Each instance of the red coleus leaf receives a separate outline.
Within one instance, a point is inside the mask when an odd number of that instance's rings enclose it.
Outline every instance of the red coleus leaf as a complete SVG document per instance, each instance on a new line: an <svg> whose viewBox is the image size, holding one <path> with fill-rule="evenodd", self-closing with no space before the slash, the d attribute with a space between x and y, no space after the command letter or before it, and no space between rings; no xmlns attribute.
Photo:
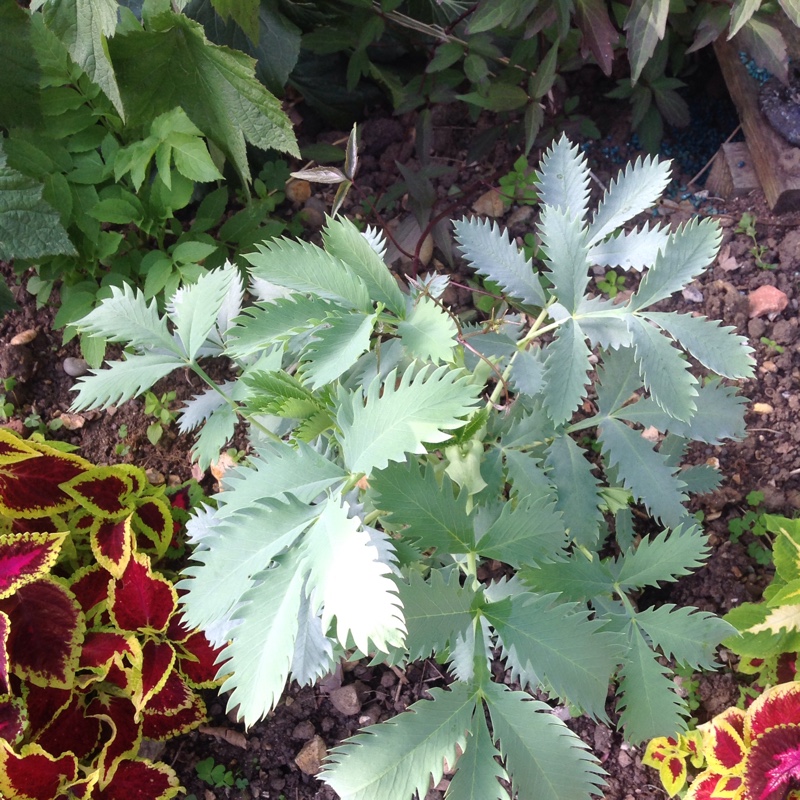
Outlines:
<svg viewBox="0 0 800 800"><path fill-rule="evenodd" d="M87 759L98 747L102 731L102 724L97 718L87 715L85 694L81 692L74 692L70 702L66 707L62 708L36 740L38 744L51 754L56 755L71 753L81 760Z"/></svg>
<svg viewBox="0 0 800 800"><path fill-rule="evenodd" d="M153 764L142 759L121 761L111 781L107 786L94 788L89 796L93 800L149 800L167 800L176 796L180 790L179 781L173 770L165 764Z"/></svg>
<svg viewBox="0 0 800 800"><path fill-rule="evenodd" d="M146 538L155 549L157 558L163 557L171 541L173 532L173 521L169 506L163 499L156 497L148 497L138 505L133 517L133 526L134 532Z"/></svg>
<svg viewBox="0 0 800 800"><path fill-rule="evenodd" d="M797 653L783 653L778 657L777 672L777 680L781 683L785 683L794 681L797 675Z"/></svg>
<svg viewBox="0 0 800 800"><path fill-rule="evenodd" d="M142 554L134 554L129 561L122 577L111 588L111 601L108 609L114 622L121 630L163 632L176 608L177 596L174 588L169 581L151 570L149 558Z"/></svg>
<svg viewBox="0 0 800 800"><path fill-rule="evenodd" d="M6 694L0 696L0 738L12 744L19 743L28 720L23 699Z"/></svg>
<svg viewBox="0 0 800 800"><path fill-rule="evenodd" d="M79 474L60 487L81 506L87 509L97 516L106 519L119 519L129 515L133 509L133 502L132 498L133 484L131 477L126 471L110 466L94 467Z"/></svg>
<svg viewBox="0 0 800 800"><path fill-rule="evenodd" d="M710 722L706 741L706 756L710 770L725 774L743 767L746 750L744 739L744 722L745 712L737 708L729 708Z"/></svg>
<svg viewBox="0 0 800 800"><path fill-rule="evenodd" d="M168 713L146 709L143 715L143 724L142 731L144 737L155 740L164 741L189 732L205 722L207 718L206 706L198 695L194 695L190 706L174 713Z"/></svg>
<svg viewBox="0 0 800 800"><path fill-rule="evenodd" d="M69 754L59 757L53 757L36 744L30 744L22 747L19 754L15 753L6 741L0 740L0 796L20 800L51 800L70 783L77 779L78 769L77 759Z"/></svg>
<svg viewBox="0 0 800 800"><path fill-rule="evenodd" d="M38 685L69 688L72 684L85 629L84 616L72 593L57 578L47 577L21 587L14 596L0 601L0 610L8 615L10 622L7 650L12 670L20 677Z"/></svg>
<svg viewBox="0 0 800 800"><path fill-rule="evenodd" d="M99 564L103 566L114 578L121 578L129 562L132 550L131 519L130 515L123 519L117 520L97 519L91 528L90 539L92 551Z"/></svg>
<svg viewBox="0 0 800 800"><path fill-rule="evenodd" d="M108 738L98 760L98 767L100 774L99 785L105 788L124 759L135 756L141 743L142 735L142 723L136 720L136 710L130 700L123 697L99 696L89 704L87 712L110 725L112 732Z"/></svg>
<svg viewBox="0 0 800 800"><path fill-rule="evenodd" d="M731 800L732 796L719 793L723 789L724 779L720 773L711 770L707 770L696 777L686 794L684 800Z"/></svg>
<svg viewBox="0 0 800 800"><path fill-rule="evenodd" d="M162 713L166 715L173 715L184 709L190 708L196 695L179 674L173 670L168 676L163 688L151 697L144 712L149 713Z"/></svg>
<svg viewBox="0 0 800 800"><path fill-rule="evenodd" d="M84 642L79 661L79 669L95 671L99 680L107 673L115 657L123 654L131 656L136 655L129 636L113 629L111 630L96 630L88 631L85 635Z"/></svg>
<svg viewBox="0 0 800 800"><path fill-rule="evenodd" d="M800 724L800 682L793 682L774 686L757 698L748 710L745 726L745 734L749 741L755 740L771 728L785 723L794 724Z"/></svg>
<svg viewBox="0 0 800 800"><path fill-rule="evenodd" d="M16 591L18 587L36 580L49 572L55 563L67 533L50 533L29 532L0 535L0 598L8 597Z"/></svg>
<svg viewBox="0 0 800 800"><path fill-rule="evenodd" d="M73 695L70 690L47 687L41 687L31 684L26 684L24 694L28 718L28 729L26 733L29 738L33 740L47 727L63 708L69 705Z"/></svg>
<svg viewBox="0 0 800 800"><path fill-rule="evenodd" d="M6 692L10 689L9 680L10 666L7 646L10 629L10 621L8 615L4 612L0 611L0 691Z"/></svg>
<svg viewBox="0 0 800 800"><path fill-rule="evenodd" d="M216 675L219 669L216 663L223 647L213 648L202 631L196 631L177 645L178 661L178 667L190 685L196 688L209 688L219 685Z"/></svg>
<svg viewBox="0 0 800 800"><path fill-rule="evenodd" d="M784 800L792 789L800 789L800 724L787 724L773 727L758 737L753 743L748 753L745 772L746 796L751 800ZM795 720L800 723L800 719Z"/></svg>
<svg viewBox="0 0 800 800"><path fill-rule="evenodd" d="M47 446L24 443L20 440L13 441L14 436L4 429L0 431L0 513L12 518L38 518L66 511L75 506L75 500L62 490L61 486L92 466L80 457L58 451Z"/></svg>
<svg viewBox="0 0 800 800"><path fill-rule="evenodd" d="M149 639L142 646L141 687L133 699L138 711L145 707L152 696L163 689L175 664L176 658L175 648L168 642Z"/></svg>
<svg viewBox="0 0 800 800"><path fill-rule="evenodd" d="M110 585L112 577L106 569L98 564L93 564L74 572L70 588L87 619L93 618L100 611L105 610L109 599Z"/></svg>

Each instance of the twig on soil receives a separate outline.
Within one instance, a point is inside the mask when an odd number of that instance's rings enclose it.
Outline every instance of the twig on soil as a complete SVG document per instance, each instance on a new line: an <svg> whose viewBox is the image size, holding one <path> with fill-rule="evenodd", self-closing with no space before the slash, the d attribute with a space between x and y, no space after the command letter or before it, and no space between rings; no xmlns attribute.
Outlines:
<svg viewBox="0 0 800 800"><path fill-rule="evenodd" d="M691 180L687 182L687 188L691 186L710 168L720 151L720 147L702 168ZM723 143L724 144L728 144L741 129L741 125L740 123Z"/></svg>

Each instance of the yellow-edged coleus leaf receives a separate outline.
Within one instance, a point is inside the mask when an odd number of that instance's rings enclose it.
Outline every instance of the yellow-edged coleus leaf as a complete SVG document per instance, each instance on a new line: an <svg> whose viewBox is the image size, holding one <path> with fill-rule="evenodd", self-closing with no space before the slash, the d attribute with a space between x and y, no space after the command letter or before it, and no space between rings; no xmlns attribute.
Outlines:
<svg viewBox="0 0 800 800"><path fill-rule="evenodd" d="M13 597L0 600L0 611L5 612L10 622L7 649L11 670L19 677L38 685L68 688L72 686L85 631L85 620L79 604L65 582L51 576L47 576L20 587Z"/></svg>
<svg viewBox="0 0 800 800"><path fill-rule="evenodd" d="M110 594L109 612L112 620L121 630L159 633L165 630L171 617L177 608L177 594L171 582L159 574L152 571L149 558L145 554L135 553L130 558L123 574L111 587Z"/></svg>
<svg viewBox="0 0 800 800"><path fill-rule="evenodd" d="M720 774L740 774L744 767L744 761L747 749L744 738L745 711L732 707L713 718L707 725L705 732L705 753L709 769Z"/></svg>
<svg viewBox="0 0 800 800"><path fill-rule="evenodd" d="M101 787L106 787L124 759L132 758L137 754L142 740L142 723L137 718L135 707L128 698L100 694L88 704L88 713L96 718L104 721L111 726L112 732L105 742L99 757L96 762L100 777L99 783Z"/></svg>
<svg viewBox="0 0 800 800"><path fill-rule="evenodd" d="M161 497L149 496L138 501L132 520L132 525L134 533L147 539L155 549L156 557L161 559L165 554L173 537L173 520L169 505Z"/></svg>
<svg viewBox="0 0 800 800"><path fill-rule="evenodd" d="M176 666L184 680L193 688L211 688L219 685L220 681L215 678L218 671L217 660L224 647L213 647L204 633L200 629L190 630L185 626L182 615L175 615L171 618L166 635L167 639L175 645L178 659Z"/></svg>
<svg viewBox="0 0 800 800"><path fill-rule="evenodd" d="M4 429L0 431L0 513L8 517L29 519L44 517L69 510L75 506L75 500L62 489L61 485L70 481L92 466L87 461L77 456L34 443L24 443Z"/></svg>
<svg viewBox="0 0 800 800"><path fill-rule="evenodd" d="M649 741L641 763L658 770L660 779L665 790L670 797L675 796L685 785L687 777L687 755L681 746L679 736L673 737L658 737Z"/></svg>
<svg viewBox="0 0 800 800"><path fill-rule="evenodd" d="M10 667L7 645L10 628L10 621L8 615L4 612L0 611L0 686L5 693L10 689L9 679Z"/></svg>
<svg viewBox="0 0 800 800"><path fill-rule="evenodd" d="M23 692L28 720L28 725L25 733L28 740L35 740L51 723L61 710L67 707L72 700L74 690L49 687L43 687L30 683L24 684Z"/></svg>
<svg viewBox="0 0 800 800"><path fill-rule="evenodd" d="M88 624L95 624L94 620L105 612L107 608L110 589L110 583L113 579L107 570L98 563L88 565L77 570L73 573L70 584L70 589L78 602L84 614Z"/></svg>
<svg viewBox="0 0 800 800"><path fill-rule="evenodd" d="M86 700L86 693L82 691L74 691L71 695L70 702L55 714L50 724L37 736L36 740L46 751L54 754L71 753L81 761L88 759L96 750L104 733L102 721L87 713Z"/></svg>
<svg viewBox="0 0 800 800"><path fill-rule="evenodd" d="M790 724L800 727L800 681L793 681L787 683L776 685L765 691L754 701L748 710L744 722L744 738L746 742L751 742L778 725Z"/></svg>
<svg viewBox="0 0 800 800"><path fill-rule="evenodd" d="M152 763L144 760L131 758L120 761L111 779L104 789L102 794L92 794L88 797L117 798L140 797L145 796L150 800L168 800L177 796L181 790L179 781L174 771L164 763Z"/></svg>
<svg viewBox="0 0 800 800"><path fill-rule="evenodd" d="M147 639L142 646L142 662L139 674L140 680L136 690L131 698L136 708L138 713L148 704L152 697L164 688L170 675L174 669L176 661L176 652L172 644L167 641L158 641L154 639Z"/></svg>
<svg viewBox="0 0 800 800"><path fill-rule="evenodd" d="M69 753L57 757L48 753L39 745L34 743L25 745L17 752L13 751L9 742L0 739L0 796L22 800L36 800L63 796L62 792L78 778L78 759Z"/></svg>
<svg viewBox="0 0 800 800"><path fill-rule="evenodd" d="M24 700L19 697L14 697L9 694L2 694L0 698L0 738L14 745L20 742L27 723L27 717Z"/></svg>
<svg viewBox="0 0 800 800"><path fill-rule="evenodd" d="M207 715L205 704L199 695L192 693L190 705L176 712L171 713L158 708L146 708L143 715L143 735L150 739L162 741L187 733L206 721Z"/></svg>
<svg viewBox="0 0 800 800"><path fill-rule="evenodd" d="M732 782L729 776L724 775L717 771L711 770L706 770L695 778L685 795L684 800L722 800L723 797L727 800L736 796L733 792L725 795L720 795L718 790L724 789L726 785L730 786ZM741 783L741 778L737 777L732 781Z"/></svg>
<svg viewBox="0 0 800 800"><path fill-rule="evenodd" d="M126 634L112 627L101 629L90 630L86 632L79 660L79 670L83 673L90 673L84 677L86 684L102 680L107 674L115 660L116 655L124 655L131 659L141 660L141 647L133 634Z"/></svg>
<svg viewBox="0 0 800 800"><path fill-rule="evenodd" d="M62 545L68 533L26 533L0 534L0 598L10 597L21 586L36 580L49 573L56 561Z"/></svg>
<svg viewBox="0 0 800 800"><path fill-rule="evenodd" d="M800 779L800 724L780 724L768 730L753 741L747 755L744 777L745 797L761 800L781 800L798 796L790 790L797 789Z"/></svg>
<svg viewBox="0 0 800 800"><path fill-rule="evenodd" d="M62 489L80 505L104 520L118 520L130 515L134 506L133 494L134 490L133 479L127 470L110 467L94 467L79 474L61 485Z"/></svg>
<svg viewBox="0 0 800 800"><path fill-rule="evenodd" d="M92 551L98 563L103 567L115 578L121 578L130 561L133 546L131 528L131 513L126 518L115 520L97 518L90 531L90 540Z"/></svg>

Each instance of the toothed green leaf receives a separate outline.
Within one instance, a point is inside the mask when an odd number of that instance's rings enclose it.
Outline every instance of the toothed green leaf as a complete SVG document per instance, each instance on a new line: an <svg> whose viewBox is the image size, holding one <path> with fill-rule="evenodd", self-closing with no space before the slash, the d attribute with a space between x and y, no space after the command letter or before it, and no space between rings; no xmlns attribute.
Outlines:
<svg viewBox="0 0 800 800"><path fill-rule="evenodd" d="M546 206L542 209L539 225L539 232L546 255L545 262L549 271L547 276L553 284L552 292L563 307L571 314L575 312L586 291L589 281L589 271L590 263L586 229L578 218L569 212L552 206Z"/></svg>
<svg viewBox="0 0 800 800"><path fill-rule="evenodd" d="M597 558L590 561L581 552L569 557L567 561L524 568L519 574L526 586L539 593L561 593L560 599L571 601L586 602L595 597L603 595L611 596L614 591L614 580L606 563Z"/></svg>
<svg viewBox="0 0 800 800"><path fill-rule="evenodd" d="M315 332L312 340L302 351L300 371L303 380L314 390L334 381L354 365L360 356L369 349L370 339L376 319L375 315L365 315L356 314L340 318L332 318Z"/></svg>
<svg viewBox="0 0 800 800"><path fill-rule="evenodd" d="M590 359L591 353L585 341L585 337L579 325L573 319L569 319L558 328L556 337L549 346L544 368L545 388L543 392L544 406L552 420L557 425L569 420L585 395L585 388L589 381L588 374L591 367Z"/></svg>
<svg viewBox="0 0 800 800"><path fill-rule="evenodd" d="M670 233L662 227L656 227L650 228L646 226L632 231L621 231L605 240L593 245L590 251L590 261L594 265L612 268L618 267L626 270L633 269L640 272L654 263L658 255L664 250Z"/></svg>
<svg viewBox="0 0 800 800"><path fill-rule="evenodd" d="M451 361L456 344L457 329L454 321L433 301L423 295L415 304L405 320L400 322L397 329L403 344L411 357L436 364Z"/></svg>
<svg viewBox="0 0 800 800"><path fill-rule="evenodd" d="M590 175L585 156L576 145L572 145L564 134L562 137L545 152L539 169L536 173L538 184L538 193L541 206L555 209L563 213L570 212L568 216L581 220L585 218L589 196Z"/></svg>
<svg viewBox="0 0 800 800"><path fill-rule="evenodd" d="M466 749L457 761L456 770L445 793L445 800L508 800L508 793L498 781L509 779L506 772L497 760L498 752L493 743L483 713L475 713L471 734L466 742Z"/></svg>

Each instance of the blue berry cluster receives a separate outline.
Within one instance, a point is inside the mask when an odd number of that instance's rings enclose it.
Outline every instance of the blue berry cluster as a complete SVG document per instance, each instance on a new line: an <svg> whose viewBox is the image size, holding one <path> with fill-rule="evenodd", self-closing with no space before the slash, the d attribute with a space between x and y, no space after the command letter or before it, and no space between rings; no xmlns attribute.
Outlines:
<svg viewBox="0 0 800 800"><path fill-rule="evenodd" d="M758 66L754 60L744 51L739 51L739 58L741 62L746 68L749 75L761 85L765 84L773 75L767 70Z"/></svg>

